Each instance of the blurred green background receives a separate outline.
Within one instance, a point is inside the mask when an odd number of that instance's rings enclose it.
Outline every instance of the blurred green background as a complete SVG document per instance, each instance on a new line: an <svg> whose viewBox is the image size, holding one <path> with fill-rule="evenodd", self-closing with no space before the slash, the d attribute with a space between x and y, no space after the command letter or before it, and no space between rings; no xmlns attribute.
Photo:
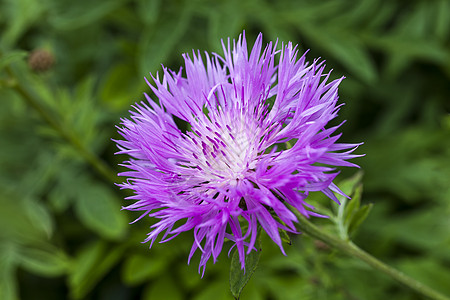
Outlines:
<svg viewBox="0 0 450 300"><path fill-rule="evenodd" d="M193 234L185 234L165 244L157 244L150 250L144 240L151 224L149 219L128 225L137 216L120 209L128 192L119 190L113 183L121 181L115 175L122 168L116 165L127 158L115 156L116 147L110 138L119 138L114 126L127 116L132 103L143 100L143 92L149 91L143 77L161 70L161 63L176 70L182 65L182 53L196 49L221 52L220 38L237 38L244 28L250 45L261 31L265 41L278 39L300 44L301 52L310 49L308 60L323 57L335 78L345 75L340 91L340 100L345 103L336 122L347 121L341 128L344 142L365 142L357 151L367 156L354 160L364 170L362 204L373 203L373 210L354 236L356 243L375 256L448 295L450 286L450 0L383 1L379 0L273 1L265 0L194 1L128 0L95 1L89 0L1 0L0 9L0 299L232 299L228 281L230 260L224 248L217 264L209 263L203 280L197 272L199 256L195 255L190 267L186 265ZM292 238L292 245L285 244L286 258L268 238L263 238L263 250L259 266L242 295L242 299L420 299L420 297L354 259L343 255L301 234ZM346 169L339 175L340 180L355 174L355 169Z"/></svg>

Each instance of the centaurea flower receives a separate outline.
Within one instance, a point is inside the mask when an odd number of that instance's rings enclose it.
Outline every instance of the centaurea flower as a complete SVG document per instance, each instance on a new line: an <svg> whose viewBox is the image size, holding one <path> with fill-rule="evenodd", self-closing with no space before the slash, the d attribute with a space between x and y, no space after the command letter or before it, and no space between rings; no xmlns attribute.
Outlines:
<svg viewBox="0 0 450 300"><path fill-rule="evenodd" d="M324 74L325 63L317 59L308 64L304 54L298 59L298 48L291 43L281 45L281 51L271 41L262 51L262 34L256 40L252 50L248 53L245 36L241 35L237 41L222 43L224 55L201 56L200 52L184 55L185 74L164 68L162 78L152 76L154 84L147 82L158 101L157 103L146 94L147 102L135 105L130 119L123 119L119 132L125 139L116 141L121 153L132 157L124 165L131 170L118 174L129 178L121 187L134 190L135 194L127 199L136 201L124 209L144 212L138 220L147 215L160 220L154 224L146 240L153 243L162 232L162 242L167 241L183 232L193 230L194 241L189 256L189 262L197 248L201 251L200 267L204 269L211 255L215 263L222 249L225 237L231 240L237 249L242 267L246 256L254 249L259 224L284 253L279 230L295 232L296 217L284 204L289 204L306 216L320 216L306 200L309 192L320 191L337 202L334 192L343 193L332 183L337 174L332 166L357 166L347 160L357 156L352 153L358 144L336 143L341 134L332 136L338 127L326 128L327 123L338 115L338 86L343 78L326 83L330 74ZM184 133L174 121L175 117L187 123L189 129Z"/></svg>

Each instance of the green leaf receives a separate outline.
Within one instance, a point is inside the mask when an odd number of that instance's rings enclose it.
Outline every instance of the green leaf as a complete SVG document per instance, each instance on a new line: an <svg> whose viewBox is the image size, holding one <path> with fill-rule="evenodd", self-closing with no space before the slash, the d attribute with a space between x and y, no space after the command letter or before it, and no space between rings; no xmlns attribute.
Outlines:
<svg viewBox="0 0 450 300"><path fill-rule="evenodd" d="M61 213L68 209L69 206L72 202L72 197L60 184L56 186L49 192L48 196L49 202L54 212Z"/></svg>
<svg viewBox="0 0 450 300"><path fill-rule="evenodd" d="M93 285L87 278L92 275L91 271L95 271L98 264L107 251L106 246L104 242L96 242L90 244L82 249L80 253L76 257L76 259L69 275L69 285L71 293L74 298L81 298L89 291L89 287Z"/></svg>
<svg viewBox="0 0 450 300"><path fill-rule="evenodd" d="M79 1L55 1L53 12L48 19L49 23L56 29L61 30L75 30L85 26L87 26L96 22L119 7L123 2L123 0L115 0L96 2L85 0Z"/></svg>
<svg viewBox="0 0 450 300"><path fill-rule="evenodd" d="M202 286L204 281L198 273L196 268L191 267L193 266L179 264L178 269L179 279L183 286L187 289L191 290L197 287L198 286ZM226 286L225 289L227 288Z"/></svg>
<svg viewBox="0 0 450 300"><path fill-rule="evenodd" d="M34 24L40 20L46 9L47 1L19 0L5 1L6 5L2 4L2 18L7 16L6 29L2 30L2 45L8 47L12 47L17 40Z"/></svg>
<svg viewBox="0 0 450 300"><path fill-rule="evenodd" d="M328 55L332 56L362 80L367 83L374 83L377 79L378 75L374 63L365 46L358 38L346 31L338 27L334 26L333 28L325 27L320 28L318 25L306 24L300 28L309 40L310 39L316 46L328 52Z"/></svg>
<svg viewBox="0 0 450 300"><path fill-rule="evenodd" d="M122 275L123 281L127 284L132 285L136 285L148 280L154 278L164 270L168 262L164 257L148 255L135 254L129 257L125 262L122 269Z"/></svg>
<svg viewBox="0 0 450 300"><path fill-rule="evenodd" d="M52 234L54 229L54 225L52 217L46 205L33 199L31 199L25 202L24 211L34 226L38 228L46 234L47 238L50 238Z"/></svg>
<svg viewBox="0 0 450 300"><path fill-rule="evenodd" d="M17 257L17 245L9 241L3 242L3 240L0 244L0 299L7 300L19 300L18 290L18 286L15 273L16 273Z"/></svg>
<svg viewBox="0 0 450 300"><path fill-rule="evenodd" d="M450 16L448 12L450 11L450 2L446 0L441 0L437 2L435 7L437 15L435 19L435 33L438 38L443 41L444 41L449 38L448 37L450 32Z"/></svg>
<svg viewBox="0 0 450 300"><path fill-rule="evenodd" d="M145 300L162 299L168 299L179 300L184 299L183 294L180 290L179 285L174 282L172 278L167 275L161 277L154 282L146 288L141 299Z"/></svg>
<svg viewBox="0 0 450 300"><path fill-rule="evenodd" d="M71 296L76 299L82 299L102 278L121 258L125 250L125 246L121 245L112 245L102 241L97 241L99 242L92 243L86 246L77 256L69 275L68 282L70 289Z"/></svg>
<svg viewBox="0 0 450 300"><path fill-rule="evenodd" d="M361 209L356 212L354 216L351 220L348 227L348 234L350 235L356 231L356 230L368 216L374 204L370 203L361 207Z"/></svg>
<svg viewBox="0 0 450 300"><path fill-rule="evenodd" d="M176 44L188 28L189 23L193 12L187 7L182 9L180 15L172 15L173 18L177 19L176 23L172 22L172 18L165 18L156 26L154 25L146 27L145 34L139 46L139 65L141 69L141 74L146 76L150 72L154 72L159 68L160 64L165 63L170 55Z"/></svg>
<svg viewBox="0 0 450 300"><path fill-rule="evenodd" d="M261 288L262 282L258 281L259 277L255 277L255 279L251 281L249 281L245 288L242 292L241 295L242 299L261 300L268 299L267 291L263 288ZM283 297L279 297L280 300ZM285 258L284 255L283 258Z"/></svg>
<svg viewBox="0 0 450 300"><path fill-rule="evenodd" d="M215 9L208 7L204 8L204 13L208 19L208 31L209 47L213 51L219 52L222 50L220 42L221 39L225 40L229 37L233 37L237 35L241 29L245 19L244 11L235 8L239 4L239 0L235 1L224 1L220 3L220 7L215 7Z"/></svg>
<svg viewBox="0 0 450 300"><path fill-rule="evenodd" d="M138 10L137 12L141 19L145 24L153 24L157 19L160 12L161 0L138 0L137 2L138 6Z"/></svg>
<svg viewBox="0 0 450 300"><path fill-rule="evenodd" d="M364 172L359 171L352 176L339 182L337 185L341 191L345 194L349 196L352 196L356 188L360 183L362 179L363 173ZM340 203L340 205L333 203L332 207L336 212L338 216L339 219L342 223L343 225L345 214L344 216L344 211L347 205L348 198L341 195L336 195Z"/></svg>
<svg viewBox="0 0 450 300"><path fill-rule="evenodd" d="M2 69L11 63L15 61L20 60L26 57L27 56L27 52L18 50L14 51L13 51L1 56L0 59L0 70Z"/></svg>
<svg viewBox="0 0 450 300"><path fill-rule="evenodd" d="M298 26L302 26L306 23L311 23L315 21L318 17L331 19L330 18L336 15L340 15L344 3L340 1L317 1L315 2L311 2L306 5L301 5L295 6L289 5L285 5L285 8L277 12L277 17L283 20L287 20L292 23Z"/></svg>
<svg viewBox="0 0 450 300"><path fill-rule="evenodd" d="M0 228L3 228L0 232L0 240L5 237L7 239L23 242L40 242L47 239L50 231L48 220L40 220L36 217L40 215L45 208L39 204L31 201L23 201L16 195L12 194L4 195L0 194ZM31 212L32 208L37 208L38 212ZM40 216L46 217L50 216L46 213Z"/></svg>
<svg viewBox="0 0 450 300"><path fill-rule="evenodd" d="M422 257L418 258L402 258L400 261L400 269L408 275L433 288L439 291L448 295L450 294L450 287L448 283L450 282L450 273L447 266L442 262L431 257Z"/></svg>
<svg viewBox="0 0 450 300"><path fill-rule="evenodd" d="M230 270L230 289L233 296L238 299L243 289L248 282L255 271L258 265L261 253L260 238L261 233L259 231L255 246L258 251L251 251L245 258L245 269L241 269L241 264L239 259L239 255L237 249L235 250L231 261Z"/></svg>
<svg viewBox="0 0 450 300"><path fill-rule="evenodd" d="M376 37L374 36L368 37L367 40L371 45L392 55L409 59L415 59L426 60L438 64L445 64L448 59L448 51L442 46L434 40L423 39L405 36L392 35L390 36Z"/></svg>
<svg viewBox="0 0 450 300"><path fill-rule="evenodd" d="M348 202L344 210L344 223L347 227L352 218L360 208L361 199L362 193L362 184L359 184L356 188L352 196L352 199L348 201Z"/></svg>
<svg viewBox="0 0 450 300"><path fill-rule="evenodd" d="M19 299L18 294L18 289L16 280L14 272L7 269L2 268L0 271L0 298L4 300L17 300Z"/></svg>
<svg viewBox="0 0 450 300"><path fill-rule="evenodd" d="M208 300L212 299L217 300L229 300L230 298L228 293L224 293L225 289L227 288L226 285L226 280L216 280L211 283L212 284L207 284L203 285L203 289L197 294L192 298L195 300Z"/></svg>
<svg viewBox="0 0 450 300"><path fill-rule="evenodd" d="M418 210L397 214L394 219L377 215L372 218L372 222L368 222L368 227L371 226L371 230L375 230L381 226L386 226L382 236L393 239L397 243L408 249L416 249L433 256L438 257L444 260L450 260L450 252L448 252L450 232L450 218L448 218L450 209L450 202L445 205L435 205L427 209ZM444 199L449 199L450 191L447 195Z"/></svg>
<svg viewBox="0 0 450 300"><path fill-rule="evenodd" d="M31 272L39 275L48 276L56 276L64 274L68 270L69 266L69 260L67 256L60 250L53 247L46 247L49 249L40 249L28 247L23 247L18 254L22 267L27 270Z"/></svg>
<svg viewBox="0 0 450 300"><path fill-rule="evenodd" d="M80 169L80 165L72 161L70 164L66 161L54 159L54 161L61 161L62 163L57 165L61 166L58 170L58 174L55 183L53 187L49 192L48 197L49 203L52 210L58 213L64 212L74 201L77 198L80 191L78 184L74 182L74 178L81 178L80 174L82 174Z"/></svg>
<svg viewBox="0 0 450 300"><path fill-rule="evenodd" d="M107 188L102 185L92 183L89 185L86 183L79 187L79 193L78 198L75 203L75 208L77 215L81 222L89 228L93 230L103 237L111 239L121 239L125 233L126 227L126 215L120 211L120 205L116 198L117 196L114 194Z"/></svg>
<svg viewBox="0 0 450 300"><path fill-rule="evenodd" d="M100 99L108 106L117 111L122 111L128 107L132 103L137 102L139 98L142 98L142 93L145 89L146 82L138 77L137 71L132 63L120 63L112 67L106 75L100 89Z"/></svg>

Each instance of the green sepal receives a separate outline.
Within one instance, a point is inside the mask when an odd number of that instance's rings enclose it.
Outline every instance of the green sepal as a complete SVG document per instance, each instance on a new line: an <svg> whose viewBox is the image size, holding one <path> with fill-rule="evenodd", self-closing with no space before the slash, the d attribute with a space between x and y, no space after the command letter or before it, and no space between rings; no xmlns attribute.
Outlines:
<svg viewBox="0 0 450 300"><path fill-rule="evenodd" d="M288 231L286 231L282 229L277 230L279 231L280 236L281 240L289 245L292 245L292 240L290 236L287 232Z"/></svg>
<svg viewBox="0 0 450 300"><path fill-rule="evenodd" d="M348 227L348 233L349 235L353 234L356 230L368 216L374 204L370 203L361 207L355 214L353 218L351 220Z"/></svg>

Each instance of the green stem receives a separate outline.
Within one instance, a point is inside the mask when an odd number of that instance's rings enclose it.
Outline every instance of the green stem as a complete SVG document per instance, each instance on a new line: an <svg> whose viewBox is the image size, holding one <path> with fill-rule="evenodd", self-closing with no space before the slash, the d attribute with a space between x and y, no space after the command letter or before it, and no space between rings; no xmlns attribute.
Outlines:
<svg viewBox="0 0 450 300"><path fill-rule="evenodd" d="M14 71L11 67L6 67L6 71L14 82L11 86L32 108L36 110L43 120L50 126L78 152L97 172L100 175L110 182L118 182L118 178L115 173L106 163L84 146L78 137L53 118L50 113L41 106L39 100L34 97L33 93L27 90L24 86L20 85Z"/></svg>
<svg viewBox="0 0 450 300"><path fill-rule="evenodd" d="M291 207L291 209L297 217L299 222L299 229L303 232L321 241L334 248L338 249L349 256L356 257L363 261L375 269L382 272L406 286L419 293L431 299L440 300L450 300L448 297L421 283L399 271L385 264L358 247L350 241L341 240L327 233L322 231L296 210Z"/></svg>

